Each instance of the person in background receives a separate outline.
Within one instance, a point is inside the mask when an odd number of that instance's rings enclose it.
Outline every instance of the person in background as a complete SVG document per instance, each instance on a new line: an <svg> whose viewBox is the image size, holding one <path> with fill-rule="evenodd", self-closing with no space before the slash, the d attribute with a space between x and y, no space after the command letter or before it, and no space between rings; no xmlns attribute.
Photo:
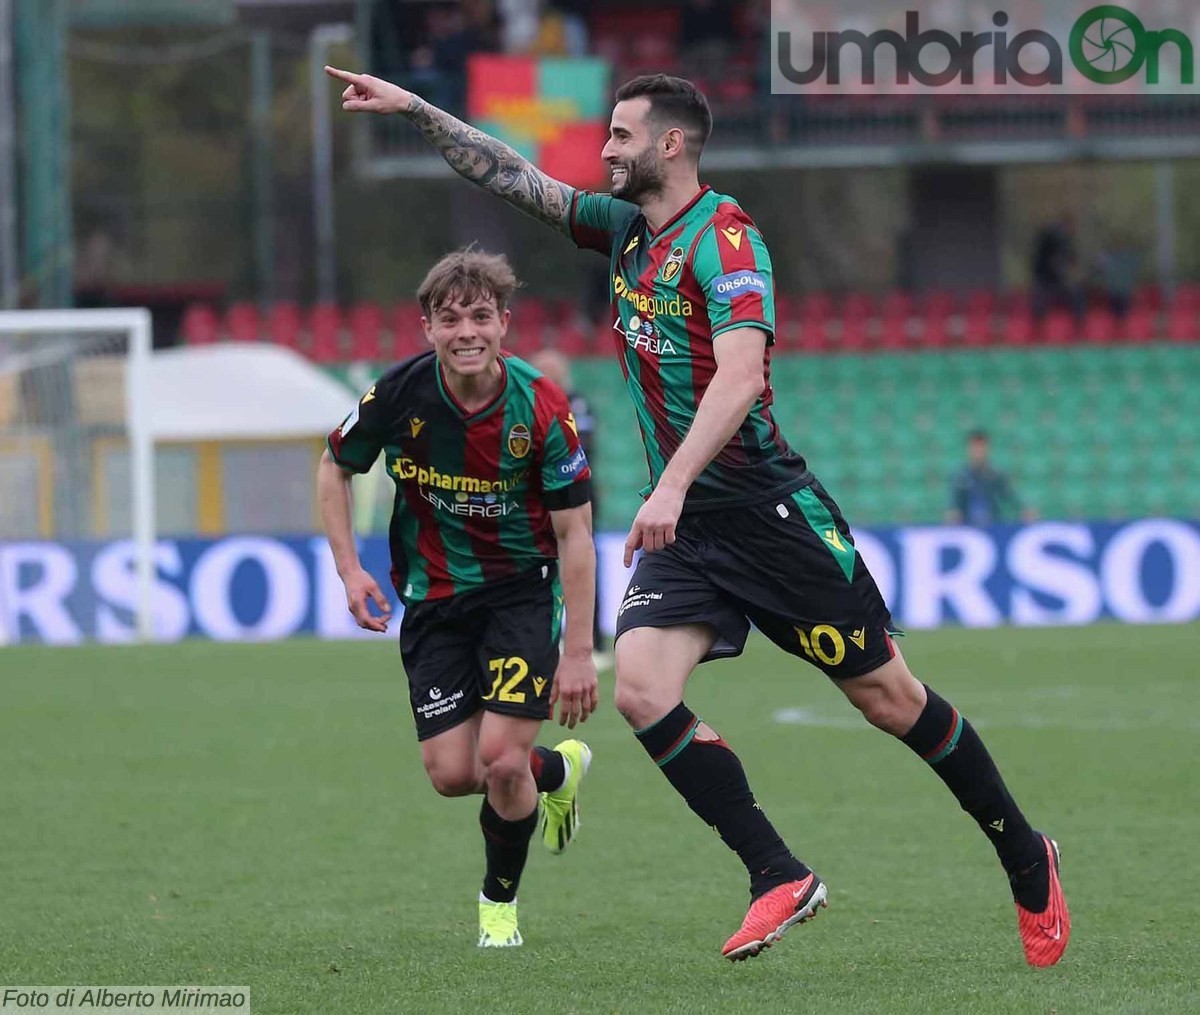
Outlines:
<svg viewBox="0 0 1200 1015"><path fill-rule="evenodd" d="M947 513L949 523L985 526L1019 517L1024 521L1032 521L1036 516L1032 510L1022 507L1008 476L990 463L990 438L987 432L977 428L968 435L968 463L955 475L952 486L951 507Z"/></svg>
<svg viewBox="0 0 1200 1015"><path fill-rule="evenodd" d="M1038 319L1054 309L1066 309L1078 316L1083 311L1083 300L1078 278L1078 259L1075 242L1075 225L1071 216L1065 216L1046 225L1039 231L1035 240L1032 265L1033 297L1033 310Z"/></svg>
<svg viewBox="0 0 1200 1015"><path fill-rule="evenodd" d="M529 363L562 389L567 396L580 443L589 462L594 478L595 470L595 419L587 399L574 388L568 359L559 351L547 348L534 353L527 358ZM598 566L597 573L596 609L594 615L594 641L597 652L602 652L605 644L601 630L599 605L600 589L600 575ZM598 517L597 489L593 482L592 491L592 504L593 518Z"/></svg>

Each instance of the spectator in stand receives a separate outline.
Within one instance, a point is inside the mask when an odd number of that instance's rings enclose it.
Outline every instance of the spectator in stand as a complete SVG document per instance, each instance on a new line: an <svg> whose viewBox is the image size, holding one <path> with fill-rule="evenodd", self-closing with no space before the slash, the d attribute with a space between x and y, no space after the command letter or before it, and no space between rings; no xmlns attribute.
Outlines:
<svg viewBox="0 0 1200 1015"><path fill-rule="evenodd" d="M500 23L491 0L464 0L459 4L431 6L428 16L429 42L415 51L412 58L413 80L430 93L439 94L447 109L463 114L466 108L467 62L473 53L498 51L501 36Z"/></svg>
<svg viewBox="0 0 1200 1015"><path fill-rule="evenodd" d="M681 6L681 33L680 42L685 69L699 77L709 78L721 75L732 51L736 34L732 4L727 0L684 0Z"/></svg>
<svg viewBox="0 0 1200 1015"><path fill-rule="evenodd" d="M1048 224L1039 231L1035 240L1032 269L1033 281L1033 307L1035 315L1040 318L1053 309L1066 309L1077 315L1082 314L1083 304L1082 290L1078 278L1078 258L1075 243L1075 229L1073 217L1064 216L1058 220Z"/></svg>
<svg viewBox="0 0 1200 1015"><path fill-rule="evenodd" d="M592 496L593 520L599 517L598 487L595 481L595 419L587 399L575 390L567 357L557 350L545 348L526 357L529 364L555 383L566 393L580 443L588 460L593 475ZM602 651L605 643L600 624L600 575L598 566L596 581L597 604L594 613L594 642L597 652Z"/></svg>
<svg viewBox="0 0 1200 1015"><path fill-rule="evenodd" d="M503 51L510 54L521 54L530 52L537 42L539 30L539 0L497 0L502 27L502 37Z"/></svg>
<svg viewBox="0 0 1200 1015"><path fill-rule="evenodd" d="M1127 238L1122 238L1101 252L1097 259L1095 270L1096 286L1101 296L1115 315L1122 318L1127 314L1132 301L1140 264L1140 254L1134 243Z"/></svg>
<svg viewBox="0 0 1200 1015"><path fill-rule="evenodd" d="M954 477L951 496L951 507L947 513L947 521L953 524L966 524L976 526L988 526L1018 517L1027 522L1035 520L1036 514L1031 509L1022 507L1008 476L994 467L990 461L990 438L986 431L977 428L968 435L968 462Z"/></svg>
<svg viewBox="0 0 1200 1015"><path fill-rule="evenodd" d="M564 55L572 57L584 57L589 55L589 37L587 24L588 0L548 0L543 19L557 20L562 35Z"/></svg>

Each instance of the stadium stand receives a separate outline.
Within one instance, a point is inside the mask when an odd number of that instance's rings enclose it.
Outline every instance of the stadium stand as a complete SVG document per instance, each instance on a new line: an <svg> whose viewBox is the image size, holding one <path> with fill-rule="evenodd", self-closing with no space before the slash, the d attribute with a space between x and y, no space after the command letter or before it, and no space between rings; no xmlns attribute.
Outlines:
<svg viewBox="0 0 1200 1015"><path fill-rule="evenodd" d="M946 507L949 476L960 463L964 436L974 426L991 431L999 460L1014 476L1026 501L1044 517L1124 518L1181 509L1200 514L1200 478L1186 450L1200 440L1200 405L1190 379L1200 376L1200 285L1179 285L1169 300L1154 286L1137 291L1124 318L1102 305L1091 306L1079 320L1063 310L1035 318L1027 294L989 292L833 296L825 292L779 298L779 327L773 378L780 405L779 423L859 523L938 522ZM275 305L264 314L251 304L231 304L223 316L209 305L193 305L183 317L182 338L190 344L258 338L294 347L323 365L351 361L389 362L425 350L418 304L409 301L389 308L366 302L351 307ZM576 359L576 381L598 408L604 462L598 471L605 527L620 528L632 517L647 472L621 375L607 359L613 336L607 320L581 325L569 304L524 296L514 308L510 347L517 353L552 344ZM1111 479L1133 469L1145 481L1129 485ZM1162 445L1159 434L1185 433L1194 439ZM820 417L805 415L821 395Z"/></svg>
<svg viewBox="0 0 1200 1015"><path fill-rule="evenodd" d="M1011 349L997 348L921 355L827 356L776 355L772 375L778 424L858 524L941 521L948 505L950 476L961 465L966 432L984 425L992 435L998 463L1010 473L1024 501L1046 518L1116 519L1200 511L1200 481L1192 450L1200 440L1200 402L1190 380L1200 375L1200 345L1154 344L1135 346ZM598 408L602 455L597 471L606 528L627 525L640 504L636 493L646 482L646 461L620 373L607 360L587 359L574 364L576 382ZM1162 433L1180 433L1181 439L1164 444ZM1137 482L1114 480L1137 475Z"/></svg>
<svg viewBox="0 0 1200 1015"><path fill-rule="evenodd" d="M1065 310L1053 310L1038 320L1026 291L999 294L985 289L959 294L935 291L914 297L904 292L890 292L878 300L865 292L836 296L824 293L777 297L780 346L807 352L885 352L1009 346L1107 345L1117 343L1143 343L1164 337L1175 342L1200 341L1200 285L1181 285L1167 302L1156 286L1137 290L1128 313L1120 317L1102 302L1090 306L1080 319ZM291 303L276 304L263 313L251 303L232 303L223 315L209 304L192 304L183 316L180 335L186 344L263 339L292 347L324 364L349 359L397 358L420 351L426 346L419 327L420 309L414 301L388 308L364 301L344 310L334 305L316 305L307 312ZM515 351L553 345L575 356L609 348L609 326L604 320L590 326L578 320L570 303L525 296L514 306L509 346Z"/></svg>

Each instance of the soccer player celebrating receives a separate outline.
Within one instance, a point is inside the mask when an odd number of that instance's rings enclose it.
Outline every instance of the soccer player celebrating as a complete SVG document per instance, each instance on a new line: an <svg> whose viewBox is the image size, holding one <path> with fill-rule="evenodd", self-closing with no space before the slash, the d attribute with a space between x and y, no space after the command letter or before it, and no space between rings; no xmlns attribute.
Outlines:
<svg viewBox="0 0 1200 1015"><path fill-rule="evenodd" d="M610 259L614 337L646 448L651 480L625 545L626 566L639 548L644 550L618 613L616 651L616 703L642 745L692 810L738 854L749 874L752 903L741 927L724 945L723 954L734 961L756 955L826 903L822 880L788 849L752 795L740 761L726 742L683 703L683 689L696 664L741 652L752 622L782 649L822 669L870 723L896 737L931 766L992 843L1010 880L1026 960L1038 967L1059 961L1071 926L1059 880L1057 845L1026 822L978 734L953 706L913 676L895 642L890 614L835 502L782 437L771 412L769 349L774 339L774 292L770 260L759 230L735 201L699 184L699 161L713 124L706 99L689 81L664 75L637 77L619 88L602 157L611 172L611 196L578 191L545 175L509 147L385 80L326 68L345 84L343 110L404 114L459 174Z"/></svg>
<svg viewBox="0 0 1200 1015"><path fill-rule="evenodd" d="M318 495L323 521L350 610L361 628L387 631L389 602L358 557L351 525L351 479L384 455L396 492L389 536L393 582L405 608L400 629L400 647L425 768L436 791L448 797L484 793L480 817L487 869L479 901L480 947L518 947L517 890L539 814L544 845L560 854L578 828L577 790L592 758L586 744L570 738L551 750L533 745L541 724L558 704L560 722L572 729L597 706L597 677L591 654L595 558L591 534L590 473L564 393L522 360L501 353L516 278L504 257L468 250L446 256L431 269L418 290L423 326L433 350L400 363L382 376L330 437L318 470Z"/></svg>

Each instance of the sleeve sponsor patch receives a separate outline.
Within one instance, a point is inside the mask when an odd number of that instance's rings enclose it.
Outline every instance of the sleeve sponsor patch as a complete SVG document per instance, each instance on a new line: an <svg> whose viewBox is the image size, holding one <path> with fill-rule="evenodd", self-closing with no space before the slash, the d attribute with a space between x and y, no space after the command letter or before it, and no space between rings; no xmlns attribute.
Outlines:
<svg viewBox="0 0 1200 1015"><path fill-rule="evenodd" d="M566 478L574 478L587 468L588 464L586 454L581 446L569 460L559 465L558 470L561 475Z"/></svg>
<svg viewBox="0 0 1200 1015"><path fill-rule="evenodd" d="M357 423L359 419L359 414L360 404L356 405L340 426L339 431L341 437L345 438Z"/></svg>
<svg viewBox="0 0 1200 1015"><path fill-rule="evenodd" d="M768 294L769 288L766 277L757 271L742 270L729 273L716 277L710 285L710 299L722 302L731 302L735 297L743 295L757 295L764 296Z"/></svg>

